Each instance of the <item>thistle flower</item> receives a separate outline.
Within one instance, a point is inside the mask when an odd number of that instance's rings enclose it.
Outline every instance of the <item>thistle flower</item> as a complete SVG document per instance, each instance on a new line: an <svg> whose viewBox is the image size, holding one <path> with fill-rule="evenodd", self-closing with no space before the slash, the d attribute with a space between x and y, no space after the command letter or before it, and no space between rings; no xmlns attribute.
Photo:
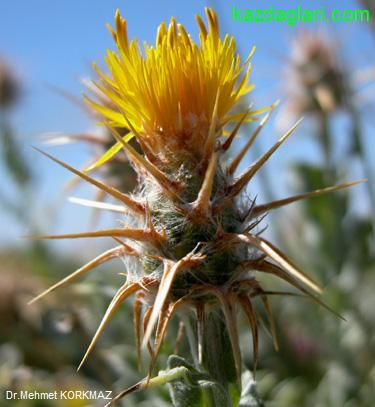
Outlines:
<svg viewBox="0 0 375 407"><path fill-rule="evenodd" d="M262 288L256 277L256 272L271 274L285 281L327 308L317 295L323 289L276 247L255 231L266 212L296 201L349 187L356 182L327 188L263 204L245 198L244 191L251 180L272 155L294 132L299 122L294 126L263 155L241 174L236 174L239 164L269 118L276 105L257 111L237 111L245 96L253 87L249 82L251 53L243 63L237 53L234 39L228 35L221 39L216 13L207 8L208 28L198 16L199 44L195 43L182 25L172 18L168 28L163 22L159 27L155 45L145 44L143 52L136 39L129 42L125 20L116 12L116 29L111 31L119 52L108 51L106 61L111 74L107 75L96 69L101 79L95 85L112 101L115 109L87 97L88 102L103 118L103 122L111 131L117 142L116 150L122 149L131 160L140 178L139 190L131 196L101 182L48 154L43 154L119 201L117 211L128 214L128 224L117 228L61 235L40 236L44 239L63 239L112 237L119 245L102 254L37 297L41 297L114 257L124 257L127 262L127 279L114 296L82 361L86 359L114 313L123 301L134 293L134 320L139 355L141 344L149 345L153 335L151 372L171 318L180 311L196 311L198 362L204 359L205 328L216 312L223 312L233 352L237 374L241 373L241 356L237 325L237 307L243 310L252 332L255 365L258 352L258 324L253 299L260 296L270 319L272 333L274 331L269 296L280 293ZM257 119L264 111L268 111L244 146L229 163L225 158L243 122ZM142 156L128 142L130 136L135 138L143 151ZM112 151L97 161L96 166L102 165L116 152ZM229 136L224 136L225 127L233 123ZM118 128L128 129L129 134L124 136L118 132Z"/></svg>
<svg viewBox="0 0 375 407"><path fill-rule="evenodd" d="M295 116L299 116L303 114L327 114L339 109L346 109L348 106L348 101L351 95L348 75L340 64L338 58L335 45L332 40L322 33L306 31L301 31L294 40L288 68L286 72L286 76L287 92L289 100L288 110Z"/></svg>
<svg viewBox="0 0 375 407"><path fill-rule="evenodd" d="M287 128L294 119L302 115L312 118L315 122L317 138L321 149L326 176L329 183L334 183L337 176L334 163L333 144L334 140L331 128L331 123L335 113L342 112L347 116L351 123L350 138L351 147L350 154L360 156L363 168L363 172L370 181L366 185L372 207L375 210L375 192L373 186L371 163L366 155L364 146L362 124L366 105L370 106L371 98L369 98L368 90L373 80L373 71L371 67L361 72L355 72L343 58L338 48L338 43L324 33L316 31L301 31L294 39L285 75L287 102L283 111L279 114L278 123L281 129Z"/></svg>

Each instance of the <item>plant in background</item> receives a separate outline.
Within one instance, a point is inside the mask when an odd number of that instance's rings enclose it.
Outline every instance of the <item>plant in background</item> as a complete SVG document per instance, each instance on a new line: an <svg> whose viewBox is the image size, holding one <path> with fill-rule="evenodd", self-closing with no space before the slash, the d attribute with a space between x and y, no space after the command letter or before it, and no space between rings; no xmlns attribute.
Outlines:
<svg viewBox="0 0 375 407"><path fill-rule="evenodd" d="M303 115L312 120L314 127L312 133L320 149L323 160L322 164L323 170L317 166L303 165L297 171L304 187L318 187L325 182L336 183L341 176L348 171L348 159L359 159L364 176L370 180L366 183L368 200L373 216L375 212L375 187L371 159L367 153L363 136L363 124L364 118L357 103L359 90L355 86L354 76L341 54L337 43L322 32L310 31L301 31L294 39L288 64L286 68L285 83L289 84L287 90L288 104L284 112L284 118ZM340 269L343 263L343 258L351 244L345 244L346 239L334 240L333 236L351 236L345 232L342 220L348 207L347 197L337 195L330 198L331 213L329 222L325 223L332 229L325 239L320 239L323 251L327 250L335 254L330 260L336 269ZM349 148L344 157L338 158L334 131L335 115L342 111L349 121L348 144ZM345 168L340 167L341 162L345 162ZM341 208L342 212L338 212L337 208ZM322 214L318 216L328 216Z"/></svg>
<svg viewBox="0 0 375 407"><path fill-rule="evenodd" d="M308 159L292 163L295 192L322 187L328 180L335 181L361 169L368 180L365 189L328 196L313 201L304 201L299 208L288 215L287 211L277 224L279 233L278 241L303 267L315 270L319 278L326 281L326 300L348 321L335 324L322 315L312 314L308 304L290 300L287 306L278 309L274 318L280 326L288 325L281 341L280 352L269 358L265 349L264 366L272 365L272 369L264 369L265 379L260 381L259 391L270 401L281 407L293 405L313 406L318 405L339 405L372 406L374 398L373 339L373 305L368 293L374 290L374 206L368 205L373 202L374 181L370 149L366 145L365 111L358 103L360 94L355 80L356 74L342 55L343 50L330 36L314 31L297 33L288 59L283 83L289 83L286 117L304 115L311 125L305 127L321 154L321 161L313 163ZM367 69L362 76L362 84L371 79L371 69ZM273 383L267 392L261 385L268 381Z"/></svg>
<svg viewBox="0 0 375 407"><path fill-rule="evenodd" d="M370 16L370 21L372 25L373 28L375 28L375 22L374 18L375 14L375 7L374 3L370 0L359 0L359 3L365 7L366 7L367 10L369 10Z"/></svg>
<svg viewBox="0 0 375 407"><path fill-rule="evenodd" d="M29 308L24 306L25 302L32 294L46 286L43 282L43 277L60 278L69 269L75 267L76 263L52 253L43 242L32 242L26 247L21 248L18 244L12 246L12 240L5 239L0 250L0 285L1 289L0 310L0 393L5 395L7 390L33 389L37 392L45 392L51 389L86 388L102 383L108 388L114 382L115 376L109 362L103 358L94 358L88 371L91 379L75 372L74 368L79 360L80 354L75 350L86 343L85 339L89 336L77 310L72 304L73 291L60 302L57 296L37 307ZM2 166L2 187L0 193L0 213L3 208L24 228L31 228L34 232L41 229L35 216L30 217L33 198L39 196L36 191L38 175L32 172L26 155L22 149L23 145L16 132L14 116L23 95L23 88L16 74L17 67L0 57L0 131ZM4 233L14 226L2 218L2 225ZM25 406L25 400L12 400L11 404L15 406ZM40 400L28 400L27 405L31 407L40 404ZM64 401L53 400L54 407L65 405ZM59 373L64 369L64 379ZM1 404L8 404L5 400Z"/></svg>
<svg viewBox="0 0 375 407"><path fill-rule="evenodd" d="M21 93L21 85L12 68L6 60L0 57L0 129L1 153L4 164L4 169L8 172L18 191L22 196L22 198L9 196L2 191L0 193L0 205L2 206L19 221L27 221L27 212L25 211L24 204L27 200L25 194L32 180L32 176L31 171L27 164L22 152L11 122L11 114L19 101Z"/></svg>
<svg viewBox="0 0 375 407"><path fill-rule="evenodd" d="M103 124L112 132L117 144L90 169L103 165L122 149L133 164L141 182L134 195L128 195L45 153L51 159L117 200L116 210L124 214L124 221L119 227L79 233L38 237L44 239L67 239L109 237L114 239L118 245L102 254L40 295L35 300L71 281L85 272L115 257L123 257L126 265L126 279L113 298L81 363L85 361L115 311L130 295L134 295L134 318L138 355L142 345L150 350L151 360L148 377L121 395L149 386L170 382L172 402L176 406L215 406L250 405L254 402L252 386L245 386L240 401L242 364L237 323L237 309L243 310L252 333L254 365L256 369L258 349L258 318L254 300L259 297L268 315L272 334L275 330L268 296L287 293L269 290L261 286L257 278L257 272L277 276L328 309L318 296L322 291L321 287L276 247L262 236L258 226L267 212L299 200L342 189L355 184L350 183L318 190L259 205L245 194L248 184L277 149L292 135L298 122L263 155L241 174L237 175L238 166L276 106L254 111L250 109L239 111L240 103L253 87L249 82L252 51L243 63L237 53L234 38L228 35L221 39L216 13L211 9L206 9L208 28L198 15L199 43L194 42L183 26L172 18L168 28L163 22L159 27L155 44L141 47L136 39L129 41L125 21L117 11L115 29L111 31L118 50L107 52L108 75L96 68L100 78L94 85L112 102L113 107L87 97L87 101L103 118ZM167 370L152 378L157 357L172 317L177 314L185 327L191 351L191 361L171 355ZM258 120L262 112L268 112L244 146L231 161L227 159L227 154L243 122ZM143 150L143 156L127 142L133 137Z"/></svg>
<svg viewBox="0 0 375 407"><path fill-rule="evenodd" d="M301 32L293 39L290 59L290 63L287 70L287 91L291 104L290 108L298 117L302 114L323 112L327 114L335 110L346 107L348 99L350 95L347 81L345 81L346 72L342 66L338 63L337 53L332 51L338 46L324 34L306 30Z"/></svg>
<svg viewBox="0 0 375 407"><path fill-rule="evenodd" d="M285 74L288 103L284 113L281 118L296 117L310 115L316 119L318 127L319 140L322 146L325 160L325 164L328 172L332 172L331 153L331 142L328 119L329 115L335 111L348 109L352 92L348 79L348 75L339 61L336 49L338 45L322 33L306 30L301 32L294 38L289 61Z"/></svg>
<svg viewBox="0 0 375 407"><path fill-rule="evenodd" d="M13 74L11 69L8 64L2 59L0 59L0 109L5 110L10 108L16 104L19 98L20 91L20 87L18 81Z"/></svg>
<svg viewBox="0 0 375 407"><path fill-rule="evenodd" d="M363 171L370 180L366 185L369 193L369 197L373 212L375 213L375 193L370 160L367 156L362 138L363 117L359 112L359 107L357 102L359 92L355 85L354 76L350 71L350 67L340 55L338 43L321 32L311 31L304 31L300 32L294 39L288 64L286 68L285 78L287 98L288 102L284 111L281 115L281 121L289 122L290 118L304 116L311 117L317 127L316 132L324 161L326 182L335 183L338 178L334 161L333 141L333 134L331 130L333 115L339 112L344 112L348 117L351 123L350 142L350 154L361 159ZM361 85L368 85L373 82L370 77Z"/></svg>

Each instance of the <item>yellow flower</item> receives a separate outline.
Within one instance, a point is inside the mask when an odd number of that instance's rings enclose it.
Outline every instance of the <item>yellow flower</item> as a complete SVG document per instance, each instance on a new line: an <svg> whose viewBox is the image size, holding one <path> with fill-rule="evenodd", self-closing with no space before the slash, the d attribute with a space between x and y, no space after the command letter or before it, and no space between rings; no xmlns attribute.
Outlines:
<svg viewBox="0 0 375 407"><path fill-rule="evenodd" d="M145 43L143 52L137 39L128 40L126 22L117 10L116 17L116 32L110 28L119 52L108 51L105 59L110 71L110 75L106 75L96 67L101 79L96 85L113 103L116 108L112 109L88 98L89 104L104 117L111 127L127 127L148 143L154 152L160 152L167 146L176 150L188 144L190 152L199 152L208 136L211 122L215 115L215 132L219 136L224 125L233 121L237 121L246 115L245 120L251 120L251 116L261 112L233 112L233 109L254 86L248 83L251 68L250 59L254 51L252 50L243 64L237 51L234 38L228 35L221 39L219 33L219 26L215 12L207 7L208 30L200 17L196 16L199 28L199 45L194 41L182 25L172 17L168 29L164 22L159 26L155 44L150 46Z"/></svg>

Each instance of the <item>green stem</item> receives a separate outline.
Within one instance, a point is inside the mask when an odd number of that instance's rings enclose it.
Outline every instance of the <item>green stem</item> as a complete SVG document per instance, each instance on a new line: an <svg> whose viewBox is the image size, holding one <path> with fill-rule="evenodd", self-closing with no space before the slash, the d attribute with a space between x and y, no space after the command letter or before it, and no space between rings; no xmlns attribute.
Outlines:
<svg viewBox="0 0 375 407"><path fill-rule="evenodd" d="M237 376L232 347L222 312L216 310L211 312L206 312L202 328L202 367L215 382L219 383L228 395L228 400L231 400L229 406L237 405L240 397L241 387L239 380ZM221 407L215 404L212 406Z"/></svg>

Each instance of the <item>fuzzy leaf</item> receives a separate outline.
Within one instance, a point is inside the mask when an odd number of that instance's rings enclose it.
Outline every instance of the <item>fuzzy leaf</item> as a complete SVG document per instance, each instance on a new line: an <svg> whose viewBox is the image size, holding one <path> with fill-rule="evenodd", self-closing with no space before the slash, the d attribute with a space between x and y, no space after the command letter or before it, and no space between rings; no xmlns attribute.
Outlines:
<svg viewBox="0 0 375 407"><path fill-rule="evenodd" d="M233 405L228 394L221 384L211 379L207 373L198 371L195 367L190 364L182 357L171 355L168 360L168 368L171 369L178 367L186 367L188 371L187 375L183 378L175 380L169 384L171 397L174 407L212 407L217 406L228 407L232 407Z"/></svg>

